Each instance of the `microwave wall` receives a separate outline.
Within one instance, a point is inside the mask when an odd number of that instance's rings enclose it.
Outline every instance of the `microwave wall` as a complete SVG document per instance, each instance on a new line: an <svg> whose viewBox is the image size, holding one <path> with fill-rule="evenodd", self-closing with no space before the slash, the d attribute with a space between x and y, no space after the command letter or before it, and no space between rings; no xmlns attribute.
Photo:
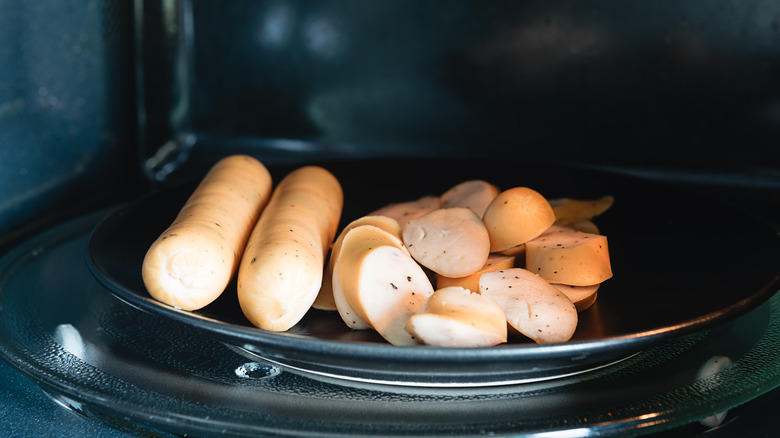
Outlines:
<svg viewBox="0 0 780 438"><path fill-rule="evenodd" d="M138 185L137 171L139 159L136 152L132 44L132 3L123 1L28 1L0 0L0 255L5 245L33 230L93 207L99 201L106 205L124 187Z"/></svg>
<svg viewBox="0 0 780 438"><path fill-rule="evenodd" d="M234 0L178 2L174 9L152 2L143 2L140 70L143 75L141 94L147 114L144 132L150 155L172 137L184 149L195 143L218 148L230 143L258 148L310 151L300 144L271 144L267 139L291 139L315 142L324 153L409 153L511 156L519 158L725 170L763 167L780 159L780 5L771 1L588 1L371 1L347 0L314 2Z"/></svg>
<svg viewBox="0 0 780 438"><path fill-rule="evenodd" d="M0 236L12 235L36 220L101 202L116 202L129 183L132 193L199 173L187 163L208 163L214 156L234 152L251 153L270 163L394 155L479 156L534 161L549 161L743 175L776 184L780 174L780 6L771 0L595 1L329 0L313 1L273 0L111 0L36 2L0 0L0 164Z"/></svg>

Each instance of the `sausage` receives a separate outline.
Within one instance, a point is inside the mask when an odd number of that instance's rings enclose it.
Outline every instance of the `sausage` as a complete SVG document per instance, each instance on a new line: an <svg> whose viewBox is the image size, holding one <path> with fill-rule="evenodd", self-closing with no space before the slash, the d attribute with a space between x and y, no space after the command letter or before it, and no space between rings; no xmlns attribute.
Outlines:
<svg viewBox="0 0 780 438"><path fill-rule="evenodd" d="M479 278L483 273L502 269L508 269L515 266L516 257L500 254L490 254L487 259L483 267L475 273L466 276L458 277L447 277L439 274L435 274L436 289L458 286L469 290L475 293L479 293Z"/></svg>
<svg viewBox="0 0 780 438"><path fill-rule="evenodd" d="M409 222L403 232L404 243L413 257L421 264L434 272L447 277L461 277L475 273L485 265L490 251L490 239L486 228L480 217L470 209L465 207L451 207L438 209Z"/></svg>
<svg viewBox="0 0 780 438"><path fill-rule="evenodd" d="M577 286L588 286L598 284L612 277L612 273L607 240L606 236L575 231L562 231L543 235L526 243L526 269L538 274L551 282Z"/></svg>
<svg viewBox="0 0 780 438"><path fill-rule="evenodd" d="M343 206L343 193L341 185L334 175L320 166L304 166L289 173L278 184L252 232L239 267L237 284L239 304L244 314L253 325L271 331L285 331L297 324L309 309L316 298L322 283L325 257L335 236Z"/></svg>
<svg viewBox="0 0 780 438"><path fill-rule="evenodd" d="M460 287L454 286L437 289L418 311L408 319L405 328L419 343L437 347L488 347L507 342L507 328L506 317L502 309L492 300Z"/></svg>
<svg viewBox="0 0 780 438"><path fill-rule="evenodd" d="M484 273L480 279L480 295L493 299L504 311L507 322L516 330L539 344L563 342L568 341L573 335L578 322L578 316L576 308L569 298L540 276L521 268L513 268Z"/></svg>
<svg viewBox="0 0 780 438"><path fill-rule="evenodd" d="M428 195L414 200L389 204L382 207L370 213L371 216L386 216L397 220L402 230L403 230L410 221L441 207L441 198L437 196Z"/></svg>
<svg viewBox="0 0 780 438"><path fill-rule="evenodd" d="M326 264L322 286L320 291L312 306L319 310L330 311L334 311L338 310L334 300L332 280L334 266L338 258L345 235L350 231L355 228L362 225L374 225L396 236L399 242L402 240L399 223L394 219L389 217L376 215L364 216L354 220L345 226L336 239L331 248L330 255Z"/></svg>
<svg viewBox="0 0 780 438"><path fill-rule="evenodd" d="M214 164L187 200L171 225L155 240L146 253L142 266L142 276L144 284L150 295L159 301L183 310L197 310L211 303L221 295L237 270L246 243L251 231L270 195L272 187L271 175L263 164L254 158L246 155L233 155L224 158Z"/></svg>
<svg viewBox="0 0 780 438"><path fill-rule="evenodd" d="M469 208L477 214L481 219L487 207L500 192L497 186L486 181L477 179L464 181L450 188L441 195L441 208L456 207L464 207Z"/></svg>
<svg viewBox="0 0 780 438"><path fill-rule="evenodd" d="M525 187L516 187L501 192L488 206L482 218L488 230L490 236L491 252L499 252L522 244L540 235L555 222L555 214L549 202L540 194L532 189Z"/></svg>
<svg viewBox="0 0 780 438"><path fill-rule="evenodd" d="M374 221L355 220L352 224L357 226L352 227L348 226L337 241L338 246L334 246L336 257L331 259L333 263L331 274L332 278L331 284L333 300L341 318L351 329L360 330L372 328L366 321L366 315L360 307L356 311L345 295L341 279L340 270L341 256L342 252L347 254L347 264L357 263L352 255L369 247L388 246L393 246L403 251L405 255L409 255L400 238L397 231L393 231L393 223L384 220ZM353 275L357 269L355 266L348 266L346 275ZM368 216L372 218L385 218L382 216ZM393 219L387 218L387 219L396 223Z"/></svg>
<svg viewBox="0 0 780 438"><path fill-rule="evenodd" d="M339 284L346 300L357 316L393 345L413 345L417 343L404 329L404 325L410 316L415 313L424 302L433 292L433 288L426 274L404 248L390 242L386 243L364 238L357 237L357 231L371 226L363 226L353 230L346 236L334 274L334 292ZM349 239L354 235L356 239Z"/></svg>

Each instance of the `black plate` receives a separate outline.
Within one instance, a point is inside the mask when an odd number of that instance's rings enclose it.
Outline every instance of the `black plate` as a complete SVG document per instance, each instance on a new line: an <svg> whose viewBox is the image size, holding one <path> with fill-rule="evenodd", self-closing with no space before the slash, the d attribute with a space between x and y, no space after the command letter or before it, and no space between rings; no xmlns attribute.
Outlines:
<svg viewBox="0 0 780 438"><path fill-rule="evenodd" d="M582 314L573 340L558 345L536 345L519 338L497 347L477 349L449 349L425 347L396 347L387 344L371 331L350 331L334 313L313 310L298 324L286 333L268 332L252 327L240 312L233 284L216 302L197 312L181 311L154 301L146 292L140 275L142 259L151 242L169 225L195 185L184 185L154 193L119 208L97 225L90 237L88 261L91 272L109 291L132 306L196 328L219 339L252 358L258 356L297 371L342 379L406 385L439 386L494 385L554 378L598 368L623 359L654 344L689 335L736 317L764 302L780 288L780 243L777 235L757 219L703 193L673 185L581 168L524 163L510 160L458 160L418 159L404 160L348 161L323 164L339 178L346 194L342 225L387 203L408 200L428 194L436 194L461 181L481 177L502 187L529 186L550 199L560 197L594 198L609 194L616 196L614 206L595 222L608 238L614 276L601 286L597 303ZM276 181L290 168L273 168Z"/></svg>

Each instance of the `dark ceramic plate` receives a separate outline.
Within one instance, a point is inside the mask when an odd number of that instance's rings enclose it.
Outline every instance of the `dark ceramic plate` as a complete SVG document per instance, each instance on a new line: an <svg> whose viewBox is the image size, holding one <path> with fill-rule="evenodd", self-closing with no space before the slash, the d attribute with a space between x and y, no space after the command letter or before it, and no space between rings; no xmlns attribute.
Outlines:
<svg viewBox="0 0 780 438"><path fill-rule="evenodd" d="M550 199L560 197L594 198L609 194L616 198L613 207L595 221L608 238L614 276L601 286L597 303L582 314L573 340L561 344L535 345L520 337L493 348L459 349L390 346L370 331L350 331L335 313L313 310L289 332L275 333L253 328L241 313L232 284L216 302L197 312L181 311L155 301L147 294L140 275L143 257L150 244L170 223L195 185L184 185L160 191L120 207L96 226L90 237L87 262L95 278L118 298L139 309L197 329L228 344L246 356L268 360L294 371L338 379L415 386L485 386L549 379L585 372L620 361L653 345L696 333L742 314L768 300L780 287L780 240L771 228L752 216L702 192L668 184L575 167L536 165L508 160L411 160L342 161L323 164L339 178L346 194L342 225L387 203L408 200L428 194L436 194L463 180L481 177L502 187L530 186ZM289 168L271 169L277 181Z"/></svg>

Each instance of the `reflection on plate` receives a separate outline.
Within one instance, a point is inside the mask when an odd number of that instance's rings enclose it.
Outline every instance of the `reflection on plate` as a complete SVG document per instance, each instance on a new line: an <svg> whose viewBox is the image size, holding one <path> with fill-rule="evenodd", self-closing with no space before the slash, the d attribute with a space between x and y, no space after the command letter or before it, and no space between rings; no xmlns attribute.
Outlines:
<svg viewBox="0 0 780 438"><path fill-rule="evenodd" d="M160 191L119 208L96 226L90 237L87 263L96 279L121 300L147 312L196 328L242 351L294 369L337 378L423 386L483 386L542 380L579 373L613 363L661 342L695 333L744 313L767 300L778 288L780 254L777 236L754 219L707 196L670 185L584 169L525 164L508 160L460 161L414 159L324 163L342 181L346 204L341 225L384 204L440 193L464 179L481 178L503 187L530 186L549 198L565 197L595 198L609 193L615 197L614 206L596 222L609 241L614 277L601 286L597 303L581 315L575 338L564 344L536 345L517 338L502 346L479 349L455 349L390 346L372 332L349 330L334 313L312 310L297 326L282 334L252 328L240 312L233 283L216 302L197 312L180 311L152 300L145 290L140 276L142 259L150 243L169 225L194 186L186 185ZM277 181L288 169L272 169Z"/></svg>

